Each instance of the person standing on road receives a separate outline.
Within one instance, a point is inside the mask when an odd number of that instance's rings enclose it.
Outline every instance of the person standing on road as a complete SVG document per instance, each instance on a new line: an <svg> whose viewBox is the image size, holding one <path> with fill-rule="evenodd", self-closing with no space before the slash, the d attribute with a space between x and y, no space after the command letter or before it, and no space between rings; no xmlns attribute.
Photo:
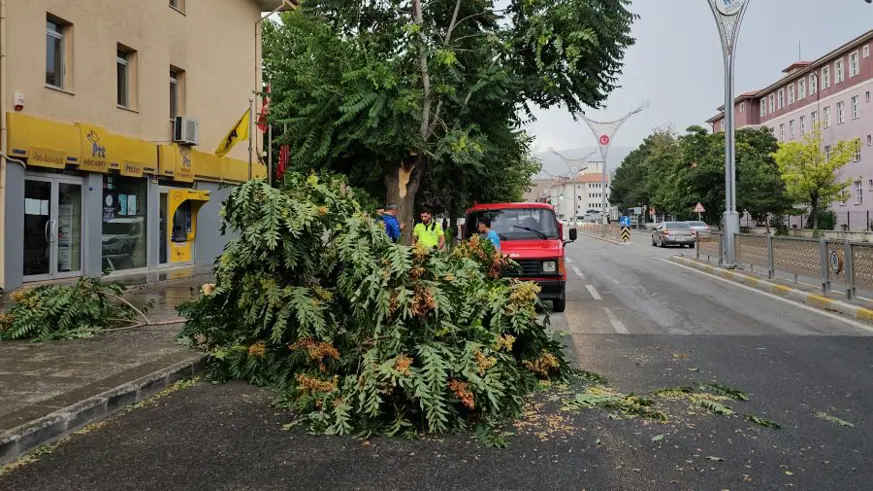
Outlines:
<svg viewBox="0 0 873 491"><path fill-rule="evenodd" d="M413 233L413 243L414 245L420 242L427 247L442 250L445 245L444 229L434 220L430 210L426 208L421 211L421 218L422 222L417 224L414 228Z"/></svg>
<svg viewBox="0 0 873 491"><path fill-rule="evenodd" d="M482 217L478 219L478 231L486 238L490 240L495 248L499 252L501 249L501 241L499 235L495 231L490 228L492 223L490 217Z"/></svg>
<svg viewBox="0 0 873 491"><path fill-rule="evenodd" d="M385 230L392 242L397 243L400 239L402 232L399 222L396 217L398 209L397 205L392 203L388 205L381 215L385 228Z"/></svg>

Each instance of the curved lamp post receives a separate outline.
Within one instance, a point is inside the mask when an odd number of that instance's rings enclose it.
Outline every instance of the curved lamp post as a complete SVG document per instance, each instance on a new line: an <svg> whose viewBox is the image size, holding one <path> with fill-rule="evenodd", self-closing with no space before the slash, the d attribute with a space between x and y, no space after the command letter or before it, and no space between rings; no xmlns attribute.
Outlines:
<svg viewBox="0 0 873 491"><path fill-rule="evenodd" d="M608 152L615 135L624 122L632 116L646 109L650 106L649 102L645 101L636 109L628 113L620 119L613 121L605 122L593 120L582 114L577 115L588 124L598 142L601 155L602 165L601 188L603 192L602 201L602 211L601 236L605 236L605 228L607 221L607 195L606 191L607 181L607 173L606 169Z"/></svg>
<svg viewBox="0 0 873 491"><path fill-rule="evenodd" d="M570 162L584 163L588 158L596 153L596 151L591 152L583 157L574 159L565 157L553 148L549 147L549 151L560 158L565 164L573 175L573 190L574 194L573 205L573 212L572 217L574 226L578 226L577 221L577 216L578 212L577 205L577 185L578 173L588 168L587 167L581 168L577 166L571 166Z"/></svg>
<svg viewBox="0 0 873 491"><path fill-rule="evenodd" d="M735 49L742 21L751 0L707 0L713 13L719 32L723 50L725 78L725 187L726 199L723 225L724 256L722 260L722 266L733 269L736 265L736 258L735 235L739 233L739 216L736 206L736 172L734 106L734 73Z"/></svg>

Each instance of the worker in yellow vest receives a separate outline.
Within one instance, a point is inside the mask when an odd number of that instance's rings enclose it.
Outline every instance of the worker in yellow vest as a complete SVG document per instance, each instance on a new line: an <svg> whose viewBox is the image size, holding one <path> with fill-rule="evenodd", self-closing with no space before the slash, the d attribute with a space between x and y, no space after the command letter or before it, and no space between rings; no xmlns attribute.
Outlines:
<svg viewBox="0 0 873 491"><path fill-rule="evenodd" d="M421 243L430 248L435 248L442 250L445 245L445 238L443 228L433 219L431 211L426 208L422 210L420 217L422 221L415 226L413 232L413 238L414 244Z"/></svg>

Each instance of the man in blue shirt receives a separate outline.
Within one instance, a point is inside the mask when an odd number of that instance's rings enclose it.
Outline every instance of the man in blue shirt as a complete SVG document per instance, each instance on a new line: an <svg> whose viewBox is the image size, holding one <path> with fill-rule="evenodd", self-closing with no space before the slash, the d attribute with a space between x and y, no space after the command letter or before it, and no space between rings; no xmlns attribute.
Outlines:
<svg viewBox="0 0 873 491"><path fill-rule="evenodd" d="M498 252L501 250L501 241L499 236L496 232L491 229L491 219L488 217L482 217L478 219L478 229L479 233L483 235L492 242L493 245Z"/></svg>
<svg viewBox="0 0 873 491"><path fill-rule="evenodd" d="M398 242L401 236L401 227L396 217L398 209L397 205L392 203L387 206L382 216L386 232L392 242Z"/></svg>

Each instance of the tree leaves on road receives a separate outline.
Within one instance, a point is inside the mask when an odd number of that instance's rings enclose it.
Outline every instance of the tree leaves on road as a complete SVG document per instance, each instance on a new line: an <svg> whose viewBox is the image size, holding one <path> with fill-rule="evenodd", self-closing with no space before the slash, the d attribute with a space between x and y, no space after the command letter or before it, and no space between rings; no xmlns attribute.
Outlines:
<svg viewBox="0 0 873 491"><path fill-rule="evenodd" d="M722 415L731 415L735 413L730 407L723 404L719 402L709 399L698 397L691 397L692 401L697 405L708 410L710 412Z"/></svg>
<svg viewBox="0 0 873 491"><path fill-rule="evenodd" d="M782 429L781 425L778 424L770 420L756 416L757 415L745 414L746 419L750 421L760 425L766 428L775 429Z"/></svg>
<svg viewBox="0 0 873 491"><path fill-rule="evenodd" d="M720 395L726 396L739 401L748 401L749 399L748 395L739 390L716 383L711 382L702 384L698 387L702 391L709 392Z"/></svg>
<svg viewBox="0 0 873 491"><path fill-rule="evenodd" d="M845 427L853 428L856 426L852 423L831 415L823 411L819 411L815 413L815 416L819 418L839 425Z"/></svg>
<svg viewBox="0 0 873 491"><path fill-rule="evenodd" d="M720 457L714 456L707 456L706 459L712 461L716 461L720 462L725 460L724 459Z"/></svg>
<svg viewBox="0 0 873 491"><path fill-rule="evenodd" d="M663 440L665 436L664 434L661 434L654 436L652 439L653 442L657 442Z"/></svg>

